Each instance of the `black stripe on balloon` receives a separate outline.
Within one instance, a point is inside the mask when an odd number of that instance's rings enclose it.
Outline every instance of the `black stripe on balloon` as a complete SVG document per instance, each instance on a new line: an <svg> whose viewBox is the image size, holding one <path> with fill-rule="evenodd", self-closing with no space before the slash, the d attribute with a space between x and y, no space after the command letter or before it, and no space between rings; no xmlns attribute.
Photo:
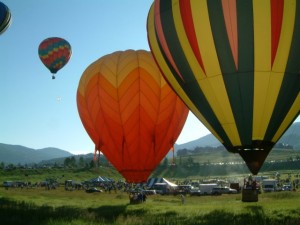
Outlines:
<svg viewBox="0 0 300 225"><path fill-rule="evenodd" d="M237 76L236 69L228 37L226 28L221 0L214 1L207 1L211 27L214 41L218 58L225 86L228 96L230 104L233 106L237 107L237 101L235 100L236 92L235 88L238 83L236 82ZM224 143L226 148L230 151L233 151L233 149L228 149L232 147L230 143Z"/></svg>
<svg viewBox="0 0 300 225"><path fill-rule="evenodd" d="M236 5L237 9L238 49L238 71L226 74L224 77L227 91L240 138L243 146L247 146L251 148L252 142L253 101L254 89L254 36L253 19L252 0L238 0ZM229 71L233 71L231 67Z"/></svg>
<svg viewBox="0 0 300 225"><path fill-rule="evenodd" d="M172 7L172 0L164 0L160 2L160 11L162 27L165 34L165 38L174 61L177 67L184 79L184 81L179 77L164 53L161 50L161 52L173 75L176 79L178 83L199 111L204 117L207 121L217 133L227 146L231 146L232 144L209 104L198 84L195 78L198 74L193 74L182 48L176 32L175 26L171 9ZM158 42L160 49L163 50L159 42Z"/></svg>
<svg viewBox="0 0 300 225"><path fill-rule="evenodd" d="M227 76L225 75L227 74L237 73L236 72L235 64L230 45L229 39L227 33L226 27L221 0L216 0L214 1L207 1L210 21L213 37L216 48L218 58L223 76Z"/></svg>

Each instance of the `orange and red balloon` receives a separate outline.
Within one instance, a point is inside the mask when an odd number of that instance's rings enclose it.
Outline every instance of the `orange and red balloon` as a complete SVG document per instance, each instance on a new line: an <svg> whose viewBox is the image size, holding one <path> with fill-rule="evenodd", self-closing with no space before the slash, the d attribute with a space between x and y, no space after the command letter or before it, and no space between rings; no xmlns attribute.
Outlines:
<svg viewBox="0 0 300 225"><path fill-rule="evenodd" d="M80 80L77 93L77 102L78 110L82 123L93 142L97 151L101 151L120 173L125 177L128 182L145 182L151 173L166 155L175 143L182 129L187 117L188 109L185 105L165 81L150 52L142 50L135 51L131 50L119 51L102 57L90 65L84 72Z"/></svg>

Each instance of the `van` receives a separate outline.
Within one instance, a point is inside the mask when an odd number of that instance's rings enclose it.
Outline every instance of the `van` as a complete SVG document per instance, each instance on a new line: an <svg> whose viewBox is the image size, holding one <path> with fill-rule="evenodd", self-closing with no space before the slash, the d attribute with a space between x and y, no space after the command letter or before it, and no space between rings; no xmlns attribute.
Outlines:
<svg viewBox="0 0 300 225"><path fill-rule="evenodd" d="M210 195L212 193L212 189L218 187L218 184L214 183L209 183L211 184L199 184L199 189L201 193L201 194L206 195Z"/></svg>
<svg viewBox="0 0 300 225"><path fill-rule="evenodd" d="M236 191L238 190L227 187L215 187L217 188L213 188L212 191L212 195L216 195L227 194L235 194L238 192Z"/></svg>
<svg viewBox="0 0 300 225"><path fill-rule="evenodd" d="M170 190L167 184L165 183L155 183L152 187L152 188L150 189L155 190L156 193L158 194L165 195L170 194Z"/></svg>
<svg viewBox="0 0 300 225"><path fill-rule="evenodd" d="M7 189L7 188L11 187L15 187L13 186L15 185L13 181L4 181L3 183L3 187Z"/></svg>
<svg viewBox="0 0 300 225"><path fill-rule="evenodd" d="M262 188L264 192L271 192L276 191L278 190L277 185L278 187L278 181L274 179L266 179L262 181Z"/></svg>
<svg viewBox="0 0 300 225"><path fill-rule="evenodd" d="M192 186L190 185L178 185L174 193L176 195L182 194L184 195L189 194L191 189L192 189Z"/></svg>

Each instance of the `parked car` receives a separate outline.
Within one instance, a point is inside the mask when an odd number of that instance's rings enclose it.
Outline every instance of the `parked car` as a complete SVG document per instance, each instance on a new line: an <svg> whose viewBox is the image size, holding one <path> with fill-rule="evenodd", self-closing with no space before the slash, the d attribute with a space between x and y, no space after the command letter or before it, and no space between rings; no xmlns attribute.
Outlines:
<svg viewBox="0 0 300 225"><path fill-rule="evenodd" d="M213 188L212 191L212 195L216 195L227 194L235 194L238 192L236 191L238 190L227 187L215 187L217 188Z"/></svg>
<svg viewBox="0 0 300 225"><path fill-rule="evenodd" d="M230 183L230 188L233 189L237 190L238 193L242 192L241 191L241 187L239 183Z"/></svg>
<svg viewBox="0 0 300 225"><path fill-rule="evenodd" d="M155 195L156 193L156 191L154 190L143 190L143 192L147 195Z"/></svg>
<svg viewBox="0 0 300 225"><path fill-rule="evenodd" d="M189 194L192 187L191 185L178 185L173 194L175 195L179 195L183 194L184 195Z"/></svg>
<svg viewBox="0 0 300 225"><path fill-rule="evenodd" d="M286 184L282 186L282 191L292 191L292 186L290 184Z"/></svg>
<svg viewBox="0 0 300 225"><path fill-rule="evenodd" d="M89 193L101 192L103 192L95 187L92 188L90 188L86 189L86 192Z"/></svg>
<svg viewBox="0 0 300 225"><path fill-rule="evenodd" d="M130 191L133 192L137 192L142 193L146 195L155 195L156 194L156 190L152 190L140 188L136 188Z"/></svg>
<svg viewBox="0 0 300 225"><path fill-rule="evenodd" d="M4 181L3 183L3 187L7 189L10 187L14 187L15 183L12 181Z"/></svg>
<svg viewBox="0 0 300 225"><path fill-rule="evenodd" d="M168 185L167 183L156 183L152 186L151 190L155 190L157 194L165 195L169 195L170 193L174 193L174 189L171 189Z"/></svg>
<svg viewBox="0 0 300 225"><path fill-rule="evenodd" d="M200 196L201 194L201 190L199 189L200 188L192 187L189 192L191 196Z"/></svg>

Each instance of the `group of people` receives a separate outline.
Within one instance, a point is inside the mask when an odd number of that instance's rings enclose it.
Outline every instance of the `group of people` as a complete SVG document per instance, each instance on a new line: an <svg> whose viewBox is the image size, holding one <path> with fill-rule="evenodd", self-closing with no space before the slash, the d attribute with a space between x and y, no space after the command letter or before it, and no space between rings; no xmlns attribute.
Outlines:
<svg viewBox="0 0 300 225"><path fill-rule="evenodd" d="M257 188L257 181L254 179L253 179L252 175L249 175L247 180L245 177L244 182L244 187L242 188L247 189L257 190L258 186Z"/></svg>
<svg viewBox="0 0 300 225"><path fill-rule="evenodd" d="M129 195L130 203L131 204L135 204L145 202L147 197L146 194L141 191L132 191L132 193L131 191Z"/></svg>

